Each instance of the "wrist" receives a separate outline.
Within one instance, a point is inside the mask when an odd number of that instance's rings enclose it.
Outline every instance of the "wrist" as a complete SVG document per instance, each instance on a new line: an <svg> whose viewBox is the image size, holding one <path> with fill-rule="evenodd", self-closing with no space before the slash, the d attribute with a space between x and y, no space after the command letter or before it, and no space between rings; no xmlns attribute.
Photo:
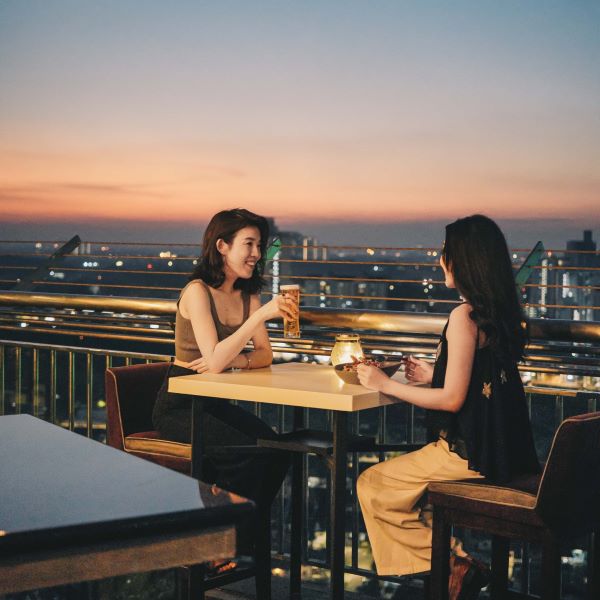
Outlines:
<svg viewBox="0 0 600 600"><path fill-rule="evenodd" d="M260 306L260 308L253 314L257 314L261 322L266 322L269 318L267 306L268 305L264 304Z"/></svg>
<svg viewBox="0 0 600 600"><path fill-rule="evenodd" d="M391 379L387 377L381 382L381 383L378 391L385 394L390 394L389 389L391 381Z"/></svg>
<svg viewBox="0 0 600 600"><path fill-rule="evenodd" d="M250 370L251 370L252 366L251 365L252 359L250 355L251 354L245 354L246 362L246 364L245 369Z"/></svg>

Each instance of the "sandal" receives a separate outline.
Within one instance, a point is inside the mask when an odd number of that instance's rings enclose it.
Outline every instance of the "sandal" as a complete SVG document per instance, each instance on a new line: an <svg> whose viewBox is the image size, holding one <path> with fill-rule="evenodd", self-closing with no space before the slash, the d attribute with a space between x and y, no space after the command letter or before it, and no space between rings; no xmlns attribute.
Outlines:
<svg viewBox="0 0 600 600"><path fill-rule="evenodd" d="M212 577L223 574L230 571L234 570L238 567L238 563L233 560L227 560L222 562L216 561L209 562L206 566L206 574L208 577Z"/></svg>
<svg viewBox="0 0 600 600"><path fill-rule="evenodd" d="M481 590L489 583L491 574L490 569L487 565L469 555L464 557L456 555L452 555L450 559L449 600L476 600Z"/></svg>

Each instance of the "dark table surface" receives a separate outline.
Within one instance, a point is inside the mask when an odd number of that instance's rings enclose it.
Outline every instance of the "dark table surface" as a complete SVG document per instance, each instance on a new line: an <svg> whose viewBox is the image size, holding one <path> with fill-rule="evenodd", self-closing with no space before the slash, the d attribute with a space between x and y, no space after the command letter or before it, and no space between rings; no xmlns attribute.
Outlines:
<svg viewBox="0 0 600 600"><path fill-rule="evenodd" d="M0 557L35 550L69 546L166 532L173 532L232 525L253 510L252 502L219 490L186 476L122 452L28 415L0 416Z"/></svg>

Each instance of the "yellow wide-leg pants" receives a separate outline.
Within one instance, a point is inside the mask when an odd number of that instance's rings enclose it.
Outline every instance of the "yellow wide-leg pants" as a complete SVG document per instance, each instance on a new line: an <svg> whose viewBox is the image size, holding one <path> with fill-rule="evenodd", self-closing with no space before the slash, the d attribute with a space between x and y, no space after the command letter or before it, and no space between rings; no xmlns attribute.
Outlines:
<svg viewBox="0 0 600 600"><path fill-rule="evenodd" d="M405 575L430 571L432 534L431 511L422 501L429 482L482 477L479 473L469 469L468 462L450 450L447 442L441 437L437 442L433 442L420 449L377 464L363 472L357 481L357 492L370 541L378 575Z"/></svg>

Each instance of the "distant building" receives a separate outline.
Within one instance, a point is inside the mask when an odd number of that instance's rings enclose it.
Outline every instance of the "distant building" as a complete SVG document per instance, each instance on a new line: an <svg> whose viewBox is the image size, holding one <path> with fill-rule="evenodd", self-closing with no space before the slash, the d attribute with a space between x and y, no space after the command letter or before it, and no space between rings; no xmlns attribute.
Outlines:
<svg viewBox="0 0 600 600"><path fill-rule="evenodd" d="M600 257L597 252L597 244L592 238L592 230L584 230L582 240L572 240L567 242L567 251L565 255L564 264L566 268L562 273L561 290L562 300L566 303L572 300L573 307L571 315L565 315L565 318L588 321L600 319L600 310L592 308L600 305L600 265Z"/></svg>

